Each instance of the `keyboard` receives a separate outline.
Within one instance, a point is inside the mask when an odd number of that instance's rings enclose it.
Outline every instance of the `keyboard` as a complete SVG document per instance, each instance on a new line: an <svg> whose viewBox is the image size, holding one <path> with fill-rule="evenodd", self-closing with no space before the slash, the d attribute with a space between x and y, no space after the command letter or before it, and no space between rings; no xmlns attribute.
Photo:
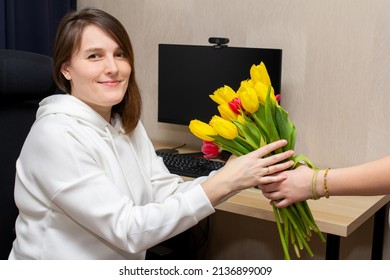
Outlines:
<svg viewBox="0 0 390 280"><path fill-rule="evenodd" d="M226 162L211 159L207 159L203 157L203 153L171 153L161 152L157 150L156 153L158 156L162 157L164 163L170 172L177 175L195 178L202 176L207 176L212 171L217 170L224 166Z"/></svg>

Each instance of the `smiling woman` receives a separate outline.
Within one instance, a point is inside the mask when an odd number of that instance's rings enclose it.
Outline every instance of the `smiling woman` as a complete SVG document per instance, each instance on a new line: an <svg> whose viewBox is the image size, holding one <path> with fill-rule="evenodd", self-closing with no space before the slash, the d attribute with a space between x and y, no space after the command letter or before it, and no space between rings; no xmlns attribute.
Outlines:
<svg viewBox="0 0 390 280"><path fill-rule="evenodd" d="M95 72L91 69L87 73L83 73L84 69L79 67L78 69L82 71L80 79L89 75L96 76L85 79L86 85L77 85L80 86L91 87L92 79L97 79L92 82L109 82L105 85L110 85L110 81L116 81L121 83L124 91L124 95L123 99L112 107L113 113L117 113L121 116L124 128L127 133L132 131L136 126L140 117L142 104L139 89L135 79L134 62L134 55L130 39L123 25L115 18L109 14L97 9L85 9L78 12L67 14L60 23L57 31L55 48L53 56L54 64L54 77L59 87L63 92L72 93L72 80L77 78L69 75L67 71L67 67L73 67L72 62L86 62L83 66L90 65L89 68L97 68L98 63L100 67ZM124 72L116 73L112 74L112 67L119 68L115 71L123 70ZM130 68L127 74L124 68L126 63ZM73 94L78 94L74 87ZM112 60L110 63L110 55Z"/></svg>
<svg viewBox="0 0 390 280"><path fill-rule="evenodd" d="M131 67L125 55L116 42L105 33L102 29L95 25L90 25L84 29L82 38L80 44L68 63L64 63L61 68L61 72L65 78L70 82L71 90L70 94L83 101L109 121L111 117L111 108L121 102L126 92L131 71Z"/></svg>
<svg viewBox="0 0 390 280"><path fill-rule="evenodd" d="M85 9L67 14L59 24L54 51L54 74L57 85L67 94L49 96L40 103L36 118L17 161L15 188L15 201L20 213L16 222L16 237L9 259L144 259L147 249L190 228L215 211L214 206L241 190L261 184L278 182L285 179L276 173L291 167L292 161L284 161L293 155L292 150L265 158L269 153L286 145L286 140L272 143L244 156L229 160L222 169L207 176L184 182L178 175L170 174L160 157L156 155L154 148L140 120L141 108L141 97L135 78L133 53L129 37L119 21L104 11L93 9ZM273 167L272 174L268 174L269 166Z"/></svg>

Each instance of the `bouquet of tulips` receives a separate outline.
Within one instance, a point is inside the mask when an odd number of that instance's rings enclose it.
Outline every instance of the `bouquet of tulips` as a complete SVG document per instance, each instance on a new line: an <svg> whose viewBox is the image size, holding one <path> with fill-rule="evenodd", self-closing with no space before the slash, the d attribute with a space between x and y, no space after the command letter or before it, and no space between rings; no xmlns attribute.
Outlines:
<svg viewBox="0 0 390 280"><path fill-rule="evenodd" d="M296 137L296 128L288 117L288 113L279 104L279 95L275 95L265 64L262 62L258 65L253 65L250 69L250 79L242 81L237 92L227 85L216 90L210 97L213 101L217 103L220 116L216 115L207 123L195 119L190 122L189 129L194 135L203 140L202 150L207 158L216 157L223 150L238 156L246 154L267 144L285 138L289 143L273 153L286 151L294 148ZM285 259L290 259L289 244L293 247L298 258L300 257L300 251L305 248L309 255L314 256L308 244L313 230L320 237L321 241L326 242L314 220L307 202L303 201L296 203L285 208L277 208L271 201ZM309 159L301 154L292 156L295 164L292 168L296 168L300 164L305 164L312 168L315 168Z"/></svg>

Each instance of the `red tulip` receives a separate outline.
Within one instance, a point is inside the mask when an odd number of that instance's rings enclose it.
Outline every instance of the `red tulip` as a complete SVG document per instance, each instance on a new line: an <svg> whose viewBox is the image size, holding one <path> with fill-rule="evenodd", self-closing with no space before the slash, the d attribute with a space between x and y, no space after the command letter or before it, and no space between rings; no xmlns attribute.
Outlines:
<svg viewBox="0 0 390 280"><path fill-rule="evenodd" d="M277 94L275 97L278 103L279 103L280 99L281 95L280 97L280 94Z"/></svg>
<svg viewBox="0 0 390 280"><path fill-rule="evenodd" d="M229 106L232 111L237 114L240 114L240 110L242 109L242 105L240 100L241 99L237 97L233 99L229 102L228 103Z"/></svg>
<svg viewBox="0 0 390 280"><path fill-rule="evenodd" d="M214 158L218 157L221 151L219 147L215 144L211 142L206 141L204 140L202 145L201 150L204 154L204 157L210 159L210 158Z"/></svg>

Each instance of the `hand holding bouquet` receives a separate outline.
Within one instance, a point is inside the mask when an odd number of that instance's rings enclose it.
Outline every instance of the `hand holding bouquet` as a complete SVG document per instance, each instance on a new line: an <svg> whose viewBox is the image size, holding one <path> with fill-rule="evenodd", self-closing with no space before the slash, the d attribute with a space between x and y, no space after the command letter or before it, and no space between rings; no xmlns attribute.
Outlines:
<svg viewBox="0 0 390 280"><path fill-rule="evenodd" d="M282 139L288 140L288 144L273 153L278 153L294 149L296 137L296 128L288 117L288 113L279 104L279 95L275 95L267 70L263 62L258 65L253 65L250 69L250 79L242 81L237 92L227 85L216 90L210 97L217 104L220 115L214 115L208 124L195 119L190 122L189 129L194 135L203 140L202 150L208 158L216 157L220 151L224 150L238 156L246 154L267 144ZM320 237L321 241L326 242L314 220L307 202L305 201L296 203L285 208L277 208L271 201L285 259L290 259L289 244L294 248L297 257L300 257L300 250L306 249L310 256L314 256L308 244L313 230ZM292 168L296 168L300 164L306 164L311 168L315 168L308 158L301 154L292 156L295 164Z"/></svg>

